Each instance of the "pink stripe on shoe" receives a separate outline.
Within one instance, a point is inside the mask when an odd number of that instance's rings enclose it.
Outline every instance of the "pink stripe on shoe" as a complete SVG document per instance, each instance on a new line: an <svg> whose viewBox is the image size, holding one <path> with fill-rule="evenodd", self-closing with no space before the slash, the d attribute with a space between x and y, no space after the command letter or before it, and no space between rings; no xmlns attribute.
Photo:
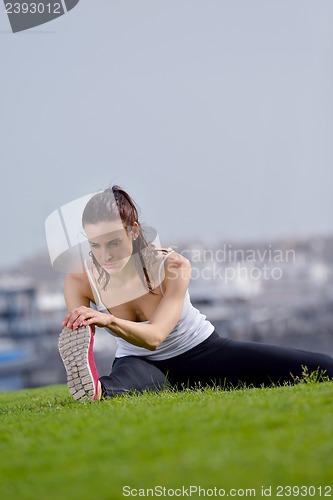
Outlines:
<svg viewBox="0 0 333 500"><path fill-rule="evenodd" d="M88 354L88 363L91 374L94 384L95 393L94 396L94 400L96 400L98 396L98 384L99 376L95 362L93 352L94 338L94 334L92 331L91 327L89 325L90 335L90 342Z"/></svg>

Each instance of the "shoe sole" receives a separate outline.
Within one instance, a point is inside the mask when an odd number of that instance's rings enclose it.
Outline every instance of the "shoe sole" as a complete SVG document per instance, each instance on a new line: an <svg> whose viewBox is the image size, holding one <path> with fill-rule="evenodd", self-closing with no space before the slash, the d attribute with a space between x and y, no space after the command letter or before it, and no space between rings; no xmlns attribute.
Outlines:
<svg viewBox="0 0 333 500"><path fill-rule="evenodd" d="M67 384L70 393L75 400L97 400L97 395L98 373L94 362L93 353L93 349L94 335L89 327L82 327L76 330L64 328L60 334L58 344L59 352L65 367L67 374Z"/></svg>

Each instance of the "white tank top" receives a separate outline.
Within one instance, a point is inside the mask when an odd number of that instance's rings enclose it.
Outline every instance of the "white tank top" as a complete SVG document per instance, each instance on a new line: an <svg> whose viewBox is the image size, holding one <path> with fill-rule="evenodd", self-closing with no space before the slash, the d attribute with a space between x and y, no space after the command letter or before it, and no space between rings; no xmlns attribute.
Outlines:
<svg viewBox="0 0 333 500"><path fill-rule="evenodd" d="M144 356L150 359L161 360L176 356L185 352L199 344L208 338L214 332L214 327L199 310L194 307L191 302L189 293L187 289L184 299L183 307L180 319L172 331L161 344L157 347L155 351L151 351L145 348L136 346L119 337L111 329L106 328L107 331L116 337L117 344L116 357L133 356ZM105 313L109 313L108 309L106 308L101 299L97 284L91 271L90 271L87 258L84 263L87 274L96 302L97 310ZM160 276L162 267L166 259L173 251L172 249L164 258L161 263L159 270L159 278ZM161 282L159 280L162 295L164 295ZM149 321L144 321L141 323L149 323Z"/></svg>

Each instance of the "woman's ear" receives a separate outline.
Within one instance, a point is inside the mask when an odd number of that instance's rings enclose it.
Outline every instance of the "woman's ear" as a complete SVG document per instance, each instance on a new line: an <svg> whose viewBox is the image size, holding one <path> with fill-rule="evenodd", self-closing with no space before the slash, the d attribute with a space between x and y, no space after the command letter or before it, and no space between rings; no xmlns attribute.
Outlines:
<svg viewBox="0 0 333 500"><path fill-rule="evenodd" d="M139 225L136 221L133 223L133 227L131 233L132 231L132 236L133 240L136 240L138 238L140 230Z"/></svg>

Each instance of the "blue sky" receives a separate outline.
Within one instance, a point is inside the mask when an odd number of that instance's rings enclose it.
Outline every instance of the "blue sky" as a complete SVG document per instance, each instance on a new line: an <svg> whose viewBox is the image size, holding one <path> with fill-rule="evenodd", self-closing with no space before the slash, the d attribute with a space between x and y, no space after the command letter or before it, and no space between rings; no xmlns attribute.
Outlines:
<svg viewBox="0 0 333 500"><path fill-rule="evenodd" d="M12 34L3 4L0 8L0 43L1 75L0 84L1 234L0 267L13 264L25 257L45 249L44 221L53 210L74 199L116 183L127 189L141 208L144 221L157 228L163 244L171 245L182 239L198 238L209 244L215 241L271 239L286 236L333 234L333 96L333 33L332 29L333 5L332 1L284 0L130 0L124 1L102 0L81 0L73 10L55 21L25 32Z"/></svg>

